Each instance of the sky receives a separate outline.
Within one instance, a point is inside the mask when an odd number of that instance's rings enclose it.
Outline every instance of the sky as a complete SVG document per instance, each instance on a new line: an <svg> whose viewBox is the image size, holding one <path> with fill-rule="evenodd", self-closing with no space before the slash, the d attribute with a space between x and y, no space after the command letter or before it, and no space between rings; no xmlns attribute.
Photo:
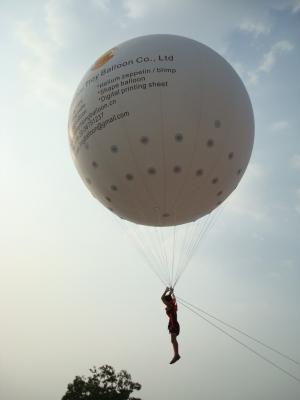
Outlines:
<svg viewBox="0 0 300 400"><path fill-rule="evenodd" d="M75 375L88 375L90 367L110 364L118 370L125 369L143 386L139 394L143 400L155 399L266 400L299 400L300 384L246 350L182 306L178 312L181 328L179 339L181 360L173 366L169 365L172 353L165 312L160 297L164 288L123 232L115 218L90 195L81 181L71 159L67 134L68 111L76 88L84 73L99 55L125 40L138 36L156 33L166 33L186 36L208 45L224 57L240 75L251 98L255 119L255 142L250 164L239 186L226 202L223 210L199 248L176 288L178 296L232 324L298 360L300 356L300 290L299 234L300 224L300 79L300 0L209 1L177 0L29 0L25 2L2 0L0 6L1 91L0 103L1 115L0 180L1 184L0 231L0 397L4 400L59 400ZM282 367L300 378L300 369L260 348L256 348Z"/></svg>

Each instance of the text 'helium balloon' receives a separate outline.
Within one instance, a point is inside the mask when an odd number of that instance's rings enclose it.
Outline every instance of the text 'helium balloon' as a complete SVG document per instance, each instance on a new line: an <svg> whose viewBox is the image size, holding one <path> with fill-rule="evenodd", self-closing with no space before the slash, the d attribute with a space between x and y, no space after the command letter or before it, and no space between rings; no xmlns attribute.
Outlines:
<svg viewBox="0 0 300 400"><path fill-rule="evenodd" d="M69 138L73 157L77 170L91 192L103 205L122 218L142 225L161 226L177 225L193 221L209 213L226 199L238 184L248 164L252 150L254 137L254 121L251 103L242 81L227 61L210 48L193 40L177 36L161 34L139 37L125 42L109 50L96 61L82 79L72 101L69 118Z"/></svg>

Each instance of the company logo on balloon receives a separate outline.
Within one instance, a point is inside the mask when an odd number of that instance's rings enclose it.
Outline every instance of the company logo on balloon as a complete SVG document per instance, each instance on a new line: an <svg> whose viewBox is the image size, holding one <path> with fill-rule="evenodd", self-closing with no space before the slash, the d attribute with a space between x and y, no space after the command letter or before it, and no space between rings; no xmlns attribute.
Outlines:
<svg viewBox="0 0 300 400"><path fill-rule="evenodd" d="M110 60L114 57L114 53L116 49L116 47L111 49L105 53L100 57L96 60L96 62L92 65L91 70L95 70L101 67L107 63Z"/></svg>

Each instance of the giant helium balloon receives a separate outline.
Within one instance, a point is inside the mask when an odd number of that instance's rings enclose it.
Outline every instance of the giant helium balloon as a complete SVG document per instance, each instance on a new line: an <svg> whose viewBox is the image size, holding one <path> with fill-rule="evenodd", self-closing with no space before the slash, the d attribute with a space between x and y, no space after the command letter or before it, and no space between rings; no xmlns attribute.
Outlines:
<svg viewBox="0 0 300 400"><path fill-rule="evenodd" d="M226 199L237 186L248 164L252 150L254 137L254 121L251 103L242 81L227 61L210 48L196 41L179 36L159 34L140 37L129 40L109 50L94 63L84 76L78 87L70 108L68 130L72 156L78 172L90 191L102 204L121 218L143 225L160 226L176 225L194 221L209 213Z"/></svg>

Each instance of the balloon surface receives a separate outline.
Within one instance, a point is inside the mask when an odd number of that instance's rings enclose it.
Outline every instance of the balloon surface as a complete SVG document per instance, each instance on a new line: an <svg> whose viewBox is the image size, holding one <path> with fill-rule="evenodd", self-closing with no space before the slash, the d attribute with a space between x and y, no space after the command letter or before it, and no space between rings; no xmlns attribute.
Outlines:
<svg viewBox="0 0 300 400"><path fill-rule="evenodd" d="M125 42L109 50L94 63L84 76L76 92L70 108L68 132L73 159L78 171L91 193L105 206L121 218L140 224L155 226L170 226L194 221L210 212L225 200L236 187L247 167L252 150L254 137L254 121L251 103L242 81L227 61L210 48L196 41L182 37L162 34L139 37Z"/></svg>

